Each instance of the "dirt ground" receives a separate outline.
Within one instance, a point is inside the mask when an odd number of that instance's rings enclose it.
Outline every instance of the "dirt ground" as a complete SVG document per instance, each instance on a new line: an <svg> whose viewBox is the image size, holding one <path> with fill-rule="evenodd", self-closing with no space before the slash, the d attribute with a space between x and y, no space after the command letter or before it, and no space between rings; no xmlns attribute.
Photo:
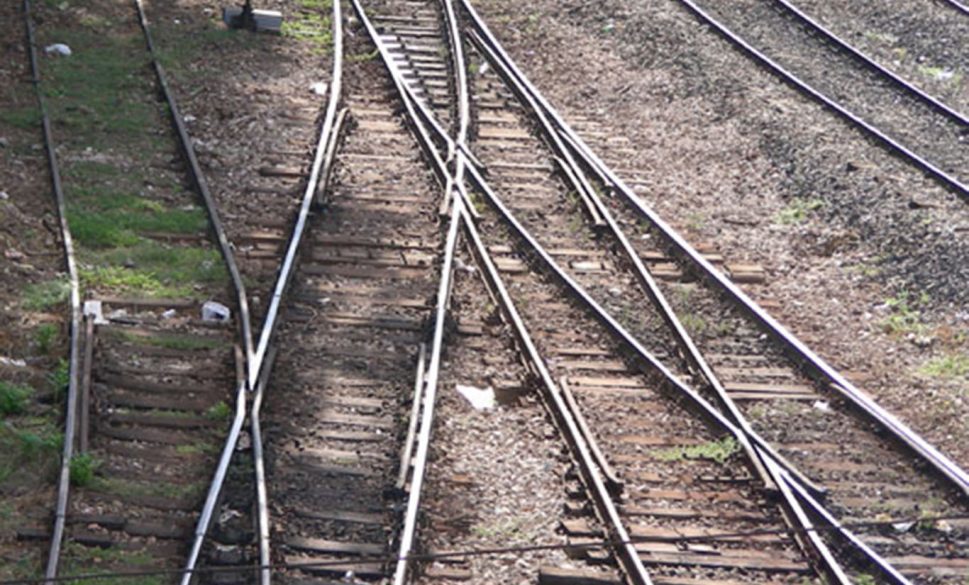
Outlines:
<svg viewBox="0 0 969 585"><path fill-rule="evenodd" d="M969 380L966 368L969 286L969 217L965 203L757 66L695 20L678 2L513 2L490 0L476 4L523 70L566 116L583 114L598 122L605 133L628 138L639 152L617 166L634 172L642 197L692 241L715 241L725 255L764 265L769 276L766 284L745 286L754 299L771 299L781 304L774 314L798 335L821 341L812 347L837 367L869 376L861 387L960 463L969 465Z"/></svg>

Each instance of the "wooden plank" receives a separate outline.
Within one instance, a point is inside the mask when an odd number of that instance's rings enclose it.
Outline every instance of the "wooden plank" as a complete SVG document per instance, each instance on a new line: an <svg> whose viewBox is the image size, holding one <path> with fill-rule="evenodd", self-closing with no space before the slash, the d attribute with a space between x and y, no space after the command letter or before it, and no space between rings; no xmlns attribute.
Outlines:
<svg viewBox="0 0 969 585"><path fill-rule="evenodd" d="M385 525L386 523L384 515L379 513L362 512L343 510L338 510L330 508L323 508L316 510L312 510L305 508L297 508L294 512L298 515L319 520L328 520L351 523L379 526Z"/></svg>
<svg viewBox="0 0 969 585"><path fill-rule="evenodd" d="M342 577L351 571L356 577L378 579L386 575L380 563L365 563L343 562L339 558L329 557L310 557L291 555L284 555L285 563L292 566L296 569L303 572L317 575ZM298 567L302 564L314 564L315 566Z"/></svg>
<svg viewBox="0 0 969 585"><path fill-rule="evenodd" d="M805 573L811 571L810 567L805 561L786 559L777 557L769 558L761 558L742 554L751 551L724 551L730 554L708 554L688 552L650 552L641 550L642 545L636 543L635 547L640 553L640 558L645 565L669 565L714 568L756 570L774 572L790 572Z"/></svg>
<svg viewBox="0 0 969 585"><path fill-rule="evenodd" d="M317 553L347 555L382 555L386 550L385 544L369 543L345 542L315 538L289 536L284 539L286 546L297 549Z"/></svg>
<svg viewBox="0 0 969 585"><path fill-rule="evenodd" d="M622 582L614 572L607 572L549 566L541 566L539 572L539 585L621 585Z"/></svg>

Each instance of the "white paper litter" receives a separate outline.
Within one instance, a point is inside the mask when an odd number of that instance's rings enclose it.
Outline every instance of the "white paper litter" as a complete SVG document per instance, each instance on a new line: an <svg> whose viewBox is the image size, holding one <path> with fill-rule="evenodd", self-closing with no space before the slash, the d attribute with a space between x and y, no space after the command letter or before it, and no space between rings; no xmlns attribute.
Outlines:
<svg viewBox="0 0 969 585"><path fill-rule="evenodd" d="M103 310L102 301L98 300L85 300L83 307L83 315L86 317L94 317L94 323L98 325L107 324L108 322L103 315Z"/></svg>
<svg viewBox="0 0 969 585"><path fill-rule="evenodd" d="M55 54L63 56L72 56L72 51L68 45L61 43L56 43L46 47L44 51L48 54Z"/></svg>
<svg viewBox="0 0 969 585"><path fill-rule="evenodd" d="M474 273L476 269L474 266L470 266L466 264L459 258L454 258L454 264L457 269L464 271L468 273Z"/></svg>
<svg viewBox="0 0 969 585"><path fill-rule="evenodd" d="M328 85L323 82L316 82L311 85L310 89L315 95L320 96L325 96L328 90Z"/></svg>
<svg viewBox="0 0 969 585"><path fill-rule="evenodd" d="M177 311L174 309L168 309L161 314L161 318L164 319L170 319L176 315Z"/></svg>
<svg viewBox="0 0 969 585"><path fill-rule="evenodd" d="M830 404L826 401L817 401L813 403L813 408L826 413L830 411Z"/></svg>
<svg viewBox="0 0 969 585"><path fill-rule="evenodd" d="M26 362L21 359L10 358L2 356L0 356L0 365L16 367L26 367Z"/></svg>
<svg viewBox="0 0 969 585"><path fill-rule="evenodd" d="M231 315L230 309L224 305L215 301L206 301L203 305L201 311L201 316L204 321L227 321Z"/></svg>
<svg viewBox="0 0 969 585"><path fill-rule="evenodd" d="M493 408L495 405L495 394L493 388L489 387L483 389L472 386L457 384L456 387L457 392L462 396L477 410L484 410Z"/></svg>

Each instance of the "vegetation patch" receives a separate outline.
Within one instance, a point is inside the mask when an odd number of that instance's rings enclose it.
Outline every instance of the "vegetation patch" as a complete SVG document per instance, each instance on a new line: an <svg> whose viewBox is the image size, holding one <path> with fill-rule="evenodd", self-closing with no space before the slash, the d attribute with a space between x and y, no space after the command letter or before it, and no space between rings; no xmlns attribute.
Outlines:
<svg viewBox="0 0 969 585"><path fill-rule="evenodd" d="M72 456L69 467L70 475L70 482L77 487L85 487L91 484L94 479L96 471L101 463L88 453L83 453Z"/></svg>
<svg viewBox="0 0 969 585"><path fill-rule="evenodd" d="M815 197L811 199L796 199L790 203L782 210L778 214L776 218L777 223L788 225L798 224L804 222L810 213L824 207L824 201Z"/></svg>
<svg viewBox="0 0 969 585"><path fill-rule="evenodd" d="M917 307L925 304L930 300L925 292L917 298L907 292L903 292L886 300L885 305L891 313L881 323L882 329L887 333L893 334L922 333L926 328L921 319L921 314Z"/></svg>
<svg viewBox="0 0 969 585"><path fill-rule="evenodd" d="M135 344L166 348L176 350L201 350L214 349L227 346L222 340L173 335L150 335L152 336L139 335L129 332L120 332L119 335L125 340Z"/></svg>
<svg viewBox="0 0 969 585"><path fill-rule="evenodd" d="M33 393L33 389L27 386L13 384L8 382L0 381L0 415L5 417L11 415L21 414L25 412L29 403L30 398Z"/></svg>
<svg viewBox="0 0 969 585"><path fill-rule="evenodd" d="M214 421L222 421L227 420L232 417L233 411L225 401L220 401L209 408L206 412L207 418Z"/></svg>
<svg viewBox="0 0 969 585"><path fill-rule="evenodd" d="M960 355L954 354L937 357L924 364L918 371L924 375L938 377L948 379L969 378L969 355Z"/></svg>
<svg viewBox="0 0 969 585"><path fill-rule="evenodd" d="M668 448L656 452L656 457L661 460L670 461L697 460L701 459L714 461L720 464L724 463L735 453L739 450L739 446L733 437L726 437L720 440L708 442L698 445Z"/></svg>
<svg viewBox="0 0 969 585"><path fill-rule="evenodd" d="M294 17L283 22L281 31L284 36L291 37L311 44L319 52L325 52L329 50L332 44L332 31L330 13L332 7L331 0L298 0L298 10Z"/></svg>
<svg viewBox="0 0 969 585"><path fill-rule="evenodd" d="M44 281L26 286L22 303L27 310L36 311L44 311L66 302L70 295L70 283L65 279L59 278L54 280Z"/></svg>

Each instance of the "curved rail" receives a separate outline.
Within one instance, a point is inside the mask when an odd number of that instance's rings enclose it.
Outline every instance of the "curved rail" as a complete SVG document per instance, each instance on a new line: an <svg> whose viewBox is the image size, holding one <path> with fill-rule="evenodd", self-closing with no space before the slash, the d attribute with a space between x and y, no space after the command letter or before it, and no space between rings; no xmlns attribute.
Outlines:
<svg viewBox="0 0 969 585"><path fill-rule="evenodd" d="M797 357L809 372L830 386L867 416L912 450L949 480L961 491L969 495L969 474L857 388L770 315L728 278L708 261L654 211L641 200L591 149L521 72L489 31L475 11L469 0L461 0L476 27L486 38L490 38L492 45L522 83L541 105L583 161L605 179L606 183L631 204L634 210L660 233L671 247L697 272L753 319L787 351Z"/></svg>
<svg viewBox="0 0 969 585"><path fill-rule="evenodd" d="M239 308L239 317L247 367L251 367L253 356L253 335L246 291L232 248L228 240L220 214L198 160L197 155L186 126L168 82L166 74L157 54L142 0L135 0L139 23L144 35L156 77L170 111L173 124L178 135L180 144L189 167L191 178L203 200L209 220L219 245L220 252L230 275Z"/></svg>
<svg viewBox="0 0 969 585"><path fill-rule="evenodd" d="M958 179L888 135L847 108L810 85L750 44L713 17L692 0L677 0L695 14L700 21L710 26L726 39L776 75L816 101L829 108L895 153L900 155L955 192L969 202L969 187Z"/></svg>
<svg viewBox="0 0 969 585"><path fill-rule="evenodd" d="M942 0L946 4L965 15L969 16L969 5L964 4L957 0Z"/></svg>
<svg viewBox="0 0 969 585"><path fill-rule="evenodd" d="M52 130L44 97L40 87L40 75L30 0L24 0L23 5L26 33L27 50L31 69L31 78L41 115L42 130L63 247L70 289L69 381L66 402L67 407L63 443L61 467L58 478L57 498L54 521L44 578L51 584L56 577L65 527L70 486L70 464L73 456L74 440L78 415L77 404L80 369L81 309L80 286L72 236L68 222L64 195Z"/></svg>
<svg viewBox="0 0 969 585"><path fill-rule="evenodd" d="M800 21L849 53L870 68L891 80L895 85L918 99L923 101L942 114L958 122L964 126L969 125L969 119L960 112L941 102L913 84L866 55L796 6L788 0L772 0L783 7Z"/></svg>
<svg viewBox="0 0 969 585"><path fill-rule="evenodd" d="M326 112L315 151L314 159L296 220L261 331L258 344L248 368L246 382L239 390L239 399L233 426L224 446L217 470L209 489L182 576L181 585L190 585L213 514L221 492L232 455L239 438L245 416L245 388L256 390L264 370L268 368L271 345L278 322L279 308L293 276L300 246L308 221L310 211L319 189L326 184L320 182L328 152L332 152L336 138L334 132L342 90L343 34L340 2L336 0L333 4L333 73ZM268 503L265 489L264 466L261 460L254 466L256 475L258 534L261 566L268 566L270 552L268 522ZM259 452L261 456L261 437L255 438L262 401L260 393L260 400L253 402L252 413L256 421L253 434L254 442L259 442ZM260 570L260 585L269 585L270 571Z"/></svg>
<svg viewBox="0 0 969 585"><path fill-rule="evenodd" d="M443 344L452 284L454 259L461 219L465 212L460 179L457 171L450 173L427 132L417 120L415 107L421 107L407 87L387 48L358 0L351 0L356 14L378 51L408 112L408 118L421 148L429 157L436 175L443 185L445 202L451 204L451 214L446 238L436 303L430 354L423 378L423 391L413 398L420 403L421 420L415 440L416 445L409 492L399 537L398 557L393 576L393 585L403 585L407 579L415 540L418 516L433 427ZM457 155L456 169L463 168L464 155L452 141L446 141L449 156ZM467 119L461 121L460 126L466 133ZM403 477L407 470L401 470Z"/></svg>

